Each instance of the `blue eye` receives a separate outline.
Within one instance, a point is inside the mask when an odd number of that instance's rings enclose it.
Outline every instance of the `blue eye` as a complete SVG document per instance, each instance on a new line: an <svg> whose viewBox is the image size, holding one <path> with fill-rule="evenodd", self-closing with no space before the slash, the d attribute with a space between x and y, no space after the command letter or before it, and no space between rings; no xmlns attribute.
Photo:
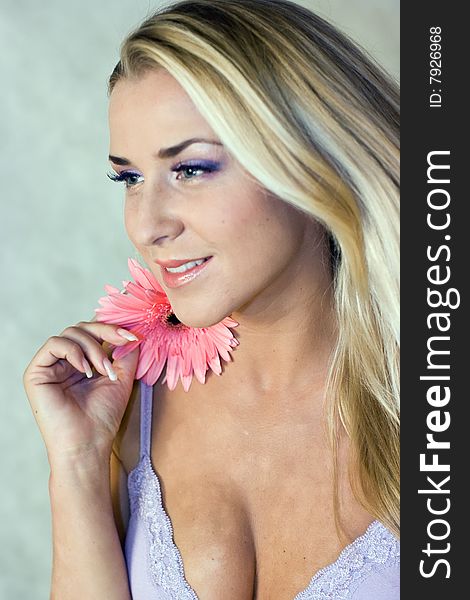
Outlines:
<svg viewBox="0 0 470 600"><path fill-rule="evenodd" d="M130 179L134 178L138 178L142 176L135 173L127 171L124 171L119 174L113 173L107 173L107 175L111 180L116 182L120 182L125 181L125 187L128 189L134 185L139 182L130 183Z"/></svg>
<svg viewBox="0 0 470 600"><path fill-rule="evenodd" d="M218 170L220 168L218 163L210 161L204 161L203 163L199 162L191 162L181 163L172 169L173 172L179 173L188 173L200 171L204 174L205 173L211 173ZM190 181L199 176L193 175L188 177L177 178L177 180L182 181Z"/></svg>
<svg viewBox="0 0 470 600"><path fill-rule="evenodd" d="M204 163L200 162L191 162L181 163L172 169L173 172L184 175L181 177L176 177L177 181L181 181L185 183L193 180L201 175L194 175L194 173L200 171L204 174L211 173L219 170L220 166L218 163L210 161L204 161ZM106 174L112 181L119 182L125 182L125 187L128 189L134 186L142 181L135 181L143 176L131 171L124 171L118 174L112 172Z"/></svg>

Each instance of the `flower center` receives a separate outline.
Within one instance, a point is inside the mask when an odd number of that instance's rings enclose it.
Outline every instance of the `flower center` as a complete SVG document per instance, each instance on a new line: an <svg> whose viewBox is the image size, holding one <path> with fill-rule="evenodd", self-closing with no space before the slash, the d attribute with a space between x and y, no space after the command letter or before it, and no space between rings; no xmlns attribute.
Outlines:
<svg viewBox="0 0 470 600"><path fill-rule="evenodd" d="M167 323L173 326L176 326L181 324L181 323L173 312L170 312L167 316L167 320L166 318Z"/></svg>

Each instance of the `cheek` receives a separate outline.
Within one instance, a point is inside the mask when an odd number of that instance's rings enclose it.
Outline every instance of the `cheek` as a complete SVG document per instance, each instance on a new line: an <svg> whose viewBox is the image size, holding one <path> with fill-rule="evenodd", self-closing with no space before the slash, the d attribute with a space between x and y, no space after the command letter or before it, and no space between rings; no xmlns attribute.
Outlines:
<svg viewBox="0 0 470 600"><path fill-rule="evenodd" d="M283 255L299 247L304 229L304 221L293 208L276 199L262 199L238 216L237 228L239 245L247 259L258 261L274 259L279 256L281 249Z"/></svg>
<svg viewBox="0 0 470 600"><path fill-rule="evenodd" d="M136 226L136 218L135 212L130 208L129 203L126 202L124 209L124 226L127 234L131 242L137 247Z"/></svg>
<svg viewBox="0 0 470 600"><path fill-rule="evenodd" d="M272 203L261 206L258 202L257 206L251 206L249 210L239 212L233 216L231 232L227 234L224 244L228 254L231 266L230 270L235 281L242 282L249 287L268 284L269 280L276 276L292 262L299 251L303 240L304 226L302 219L291 211Z"/></svg>
<svg viewBox="0 0 470 600"><path fill-rule="evenodd" d="M226 254L231 255L242 247L256 236L256 231L261 225L261 217L250 203L239 201L240 195L227 196L224 202L209 202L203 207L201 206L200 216L191 223L187 223L187 227L192 229L206 244L220 254Z"/></svg>
<svg viewBox="0 0 470 600"><path fill-rule="evenodd" d="M213 211L208 211L207 215L214 215L208 218L215 224L217 222L218 227L223 234L230 237L233 240L252 240L256 238L256 231L263 230L270 226L272 207L263 198L261 193L253 191L249 186L239 186L232 189L227 189L224 202L220 202L217 217Z"/></svg>

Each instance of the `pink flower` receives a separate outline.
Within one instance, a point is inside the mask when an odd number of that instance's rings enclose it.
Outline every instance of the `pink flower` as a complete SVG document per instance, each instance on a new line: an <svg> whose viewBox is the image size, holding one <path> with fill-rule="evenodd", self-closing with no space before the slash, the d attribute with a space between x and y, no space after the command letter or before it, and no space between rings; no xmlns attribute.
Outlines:
<svg viewBox="0 0 470 600"><path fill-rule="evenodd" d="M228 316L218 324L205 328L191 328L178 321L163 289L150 271L142 267L136 260L129 258L128 265L135 282L123 281L125 289L121 291L110 285L104 286L108 295L97 300L102 308L95 309L98 321L120 325L135 334L139 339L122 346L115 347L112 354L113 360L124 356L140 345L140 354L135 379L142 379L147 385L153 385L158 379L166 363L166 374L161 384L167 383L170 390L175 388L180 377L184 390L188 391L194 374L201 383L205 383L205 375L209 367L218 376L221 372L220 356L227 362L231 360L230 351L240 343L228 328L239 324Z"/></svg>

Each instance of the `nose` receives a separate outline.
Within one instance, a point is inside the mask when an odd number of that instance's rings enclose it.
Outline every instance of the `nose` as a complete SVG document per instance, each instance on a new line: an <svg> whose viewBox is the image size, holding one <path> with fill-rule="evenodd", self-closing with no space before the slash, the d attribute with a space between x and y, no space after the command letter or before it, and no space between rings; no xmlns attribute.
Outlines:
<svg viewBox="0 0 470 600"><path fill-rule="evenodd" d="M181 234L184 229L184 224L180 216L176 213L174 205L171 201L170 194L154 188L145 190L142 193L129 210L127 218L130 230L129 234L135 244L142 247L158 246L162 247L176 238Z"/></svg>

